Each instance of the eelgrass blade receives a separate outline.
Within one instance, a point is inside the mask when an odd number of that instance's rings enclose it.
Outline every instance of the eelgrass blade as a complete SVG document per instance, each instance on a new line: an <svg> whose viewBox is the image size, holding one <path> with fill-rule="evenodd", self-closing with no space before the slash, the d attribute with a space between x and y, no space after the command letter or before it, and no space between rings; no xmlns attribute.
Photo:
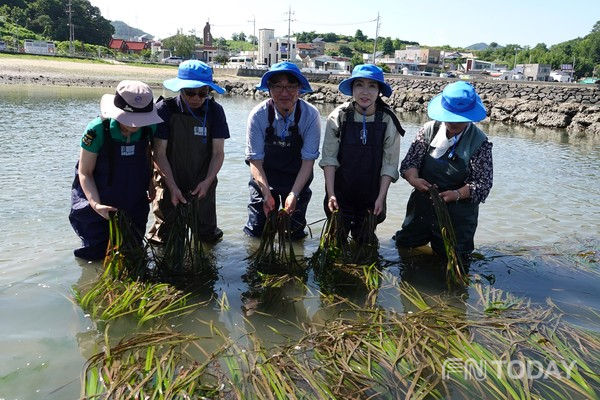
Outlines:
<svg viewBox="0 0 600 400"><path fill-rule="evenodd" d="M462 259L456 252L456 238L453 226L446 204L440 196L436 186L429 186L429 192L438 221L445 249L447 260L447 272L446 277L448 285L462 287L468 284L468 277L466 274Z"/></svg>

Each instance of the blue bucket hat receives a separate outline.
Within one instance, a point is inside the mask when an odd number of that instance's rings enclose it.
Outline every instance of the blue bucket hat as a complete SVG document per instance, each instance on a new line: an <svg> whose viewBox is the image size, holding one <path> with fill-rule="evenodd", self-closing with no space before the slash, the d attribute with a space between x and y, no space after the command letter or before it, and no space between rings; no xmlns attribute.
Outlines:
<svg viewBox="0 0 600 400"><path fill-rule="evenodd" d="M477 122L483 120L487 116L487 112L478 94L470 83L462 81L458 81L446 86L440 94L431 99L428 105L428 115L431 119L443 122Z"/></svg>
<svg viewBox="0 0 600 400"><path fill-rule="evenodd" d="M188 60L179 64L178 70L178 74L176 78L168 79L163 82L164 87L174 92L177 92L184 88L199 88L204 86L208 86L213 89L219 94L223 94L226 90L213 82L213 76L211 68L206 63L196 60Z"/></svg>
<svg viewBox="0 0 600 400"><path fill-rule="evenodd" d="M308 81L302 74L299 68L292 62L284 61L272 65L269 71L268 71L262 76L260 84L256 86L257 90L265 91L269 91L268 83L269 79L274 75L280 73L285 73L290 74L297 78L300 83L300 93L309 93L313 91Z"/></svg>
<svg viewBox="0 0 600 400"><path fill-rule="evenodd" d="M386 97L390 97L392 93L392 89L390 85L385 82L382 69L372 64L361 64L355 66L352 72L351 77L344 80L339 84L338 90L342 93L348 96L352 96L352 86L354 80L360 78L373 80L379 82L380 92Z"/></svg>

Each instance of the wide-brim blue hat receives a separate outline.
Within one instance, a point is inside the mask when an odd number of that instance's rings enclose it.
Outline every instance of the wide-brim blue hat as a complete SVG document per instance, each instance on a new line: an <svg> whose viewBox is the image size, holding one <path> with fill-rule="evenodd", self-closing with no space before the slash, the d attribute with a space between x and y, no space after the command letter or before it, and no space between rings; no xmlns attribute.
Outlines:
<svg viewBox="0 0 600 400"><path fill-rule="evenodd" d="M284 61L272 65L269 71L268 71L262 76L260 84L256 86L257 90L265 91L269 91L268 83L269 79L275 74L284 73L290 74L297 78L300 83L300 93L309 93L313 91L307 79L303 75L298 67L292 62Z"/></svg>
<svg viewBox="0 0 600 400"><path fill-rule="evenodd" d="M361 64L356 66L355 66L350 77L344 80L339 84L338 89L340 92L348 96L352 96L352 86L354 80L360 78L373 80L378 82L382 95L386 97L390 97L392 93L392 89L390 85L386 83L384 79L383 70L375 65L371 64Z"/></svg>
<svg viewBox="0 0 600 400"><path fill-rule="evenodd" d="M200 87L208 86L220 94L224 94L226 90L213 82L213 77L212 70L206 63L196 60L188 60L179 64L178 70L178 74L176 78L168 79L163 82L164 87L174 92L177 92L185 88L202 88Z"/></svg>
<svg viewBox="0 0 600 400"><path fill-rule="evenodd" d="M431 119L443 122L478 122L486 118L487 112L478 94L470 83L462 81L458 81L446 86L440 94L431 99L428 105L428 115Z"/></svg>

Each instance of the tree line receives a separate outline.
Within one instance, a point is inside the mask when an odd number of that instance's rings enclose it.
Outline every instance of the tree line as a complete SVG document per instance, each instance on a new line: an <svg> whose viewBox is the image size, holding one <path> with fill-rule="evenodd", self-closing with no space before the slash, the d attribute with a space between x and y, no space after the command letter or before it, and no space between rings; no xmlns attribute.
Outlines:
<svg viewBox="0 0 600 400"><path fill-rule="evenodd" d="M1 0L0 5L0 37L7 42L26 38L69 42L72 28L78 43L106 47L115 31L110 21L104 18L98 8L91 5L88 0ZM512 66L516 64L550 64L553 69L559 69L566 64L574 65L576 78L580 78L600 74L600 20L591 29L589 34L582 38L577 38L548 47L545 43L540 43L533 47L516 44L499 45L493 41L485 50L476 51L452 47L448 45L427 47L448 51L471 52L481 60ZM394 52L419 43L390 37L369 38L359 28L353 36L332 33L302 32L294 34L298 43L309 43L318 38L336 46L329 46L326 55L350 57L353 63L362 63L362 54L371 54L375 51L392 57ZM192 32L189 34L179 33L161 41L165 48L177 49L177 55L185 57L191 55L196 45L203 41ZM256 37L239 32L233 34L231 42L219 37L215 42L220 49L233 51L246 50L256 44Z"/></svg>

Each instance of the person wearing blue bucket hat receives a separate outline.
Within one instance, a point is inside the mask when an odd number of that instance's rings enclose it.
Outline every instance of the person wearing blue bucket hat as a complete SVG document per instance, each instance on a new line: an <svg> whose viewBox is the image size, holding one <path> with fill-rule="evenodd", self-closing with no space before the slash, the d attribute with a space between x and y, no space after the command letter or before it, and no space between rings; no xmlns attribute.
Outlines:
<svg viewBox="0 0 600 400"><path fill-rule="evenodd" d="M478 223L479 205L485 202L493 185L493 172L492 145L484 132L474 124L486 118L487 111L474 87L469 82L459 81L446 86L441 93L431 99L428 105L428 115L432 120L425 124L417 134L401 164L400 175L414 188L408 201L405 219L401 229L394 236L397 245L401 248L419 247L430 243L432 250L442 256L446 255L441 231L429 194L429 188L434 184L447 207L457 240L456 251L466 260L474 248L474 237Z"/></svg>
<svg viewBox="0 0 600 400"><path fill-rule="evenodd" d="M319 156L319 149L321 132L319 111L312 105L300 98L300 94L312 92L311 86L298 67L292 62L284 61L274 64L262 77L260 83L256 86L259 91L268 91L270 98L257 105L249 114L247 128L245 158L246 164L250 166L248 220L243 230L248 236L261 237L268 215L282 207L291 215L291 236L294 240L306 237L306 211L312 195L310 187L313 177L313 169L315 161Z"/></svg>
<svg viewBox="0 0 600 400"><path fill-rule="evenodd" d="M318 165L324 170L326 192L324 203L324 210L328 218L338 209L344 221L344 237L350 234L355 241L366 245L378 243L375 233L376 225L384 221L386 217L386 200L390 184L397 181L399 177L398 169L401 137L404 131L394 112L383 100L381 96L391 97L392 88L385 82L383 72L379 67L371 64L362 64L354 67L351 76L340 83L338 88L340 92L348 96L353 96L351 100L339 106L328 115L322 150L322 157Z"/></svg>
<svg viewBox="0 0 600 400"><path fill-rule="evenodd" d="M225 89L214 83L212 70L207 64L198 60L188 60L179 64L177 77L165 80L163 84L165 88L173 92L178 92L177 96L162 99L157 102L158 112L165 122L158 125L154 143L155 176L157 191L153 206L154 222L148 233L148 239L162 244L169 236L177 205L194 197L198 197L197 208L199 230L195 233L201 241L213 243L221 239L223 234L217 225L216 202L217 175L222 167L224 159L224 143L230 136L224 108L209 95L211 90L219 94L225 93Z"/></svg>

